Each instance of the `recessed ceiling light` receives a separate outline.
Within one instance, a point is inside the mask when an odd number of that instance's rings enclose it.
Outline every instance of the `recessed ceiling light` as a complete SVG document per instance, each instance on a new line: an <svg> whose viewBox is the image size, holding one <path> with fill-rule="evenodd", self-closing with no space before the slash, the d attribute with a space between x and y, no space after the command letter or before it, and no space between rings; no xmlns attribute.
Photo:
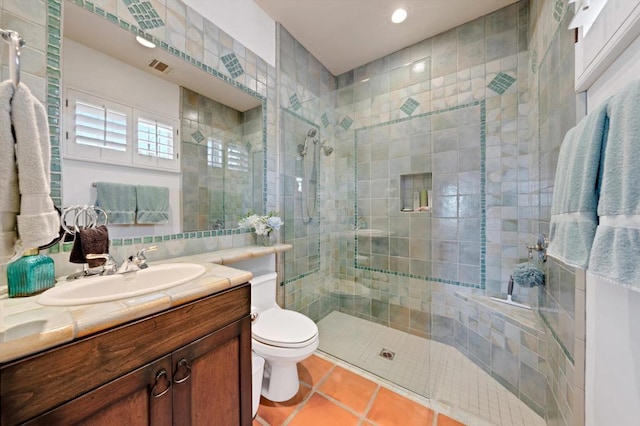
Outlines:
<svg viewBox="0 0 640 426"><path fill-rule="evenodd" d="M407 11L405 9L399 8L394 11L391 17L392 22L397 24L402 22L406 19L407 15Z"/></svg>
<svg viewBox="0 0 640 426"><path fill-rule="evenodd" d="M136 41L143 46L149 48L154 48L156 47L155 43L154 43L149 40L145 39L145 38L140 36L136 36Z"/></svg>
<svg viewBox="0 0 640 426"><path fill-rule="evenodd" d="M423 61L421 62L419 62L413 65L413 72L419 73L425 71L425 62Z"/></svg>

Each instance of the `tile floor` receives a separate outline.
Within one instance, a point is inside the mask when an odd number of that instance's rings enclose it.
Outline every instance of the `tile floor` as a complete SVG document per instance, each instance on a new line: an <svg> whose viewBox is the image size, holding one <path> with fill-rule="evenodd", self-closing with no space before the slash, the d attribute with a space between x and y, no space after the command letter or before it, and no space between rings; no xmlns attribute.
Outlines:
<svg viewBox="0 0 640 426"><path fill-rule="evenodd" d="M346 314L334 311L318 323L320 338L319 350L369 373L424 398L431 407L447 407L447 413L454 413L453 417L474 425L487 424L503 426L543 426L546 422L524 403L488 374L477 366L456 349L444 344L415 336ZM378 356L383 348L394 352L395 356L392 361Z"/></svg>
<svg viewBox="0 0 640 426"><path fill-rule="evenodd" d="M292 400L281 403L274 403L263 398L252 426L324 426L328 425L343 426L464 426L465 424L443 413L437 412L418 400L404 396L382 385L374 379L368 378L338 361L319 353L298 364L300 383L300 390Z"/></svg>

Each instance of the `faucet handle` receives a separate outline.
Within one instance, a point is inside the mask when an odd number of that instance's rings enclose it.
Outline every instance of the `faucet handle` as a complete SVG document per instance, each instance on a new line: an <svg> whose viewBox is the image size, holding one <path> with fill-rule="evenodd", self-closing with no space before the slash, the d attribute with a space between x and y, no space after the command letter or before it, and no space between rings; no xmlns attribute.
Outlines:
<svg viewBox="0 0 640 426"><path fill-rule="evenodd" d="M97 254L90 253L85 256L86 259L104 259L105 261L103 268L103 274L109 275L114 274L117 270L117 264L115 260L109 253Z"/></svg>
<svg viewBox="0 0 640 426"><path fill-rule="evenodd" d="M136 256L139 257L143 256L145 252L150 251L156 251L158 248L158 246L149 246L151 247L146 247L141 249L137 254Z"/></svg>
<svg viewBox="0 0 640 426"><path fill-rule="evenodd" d="M149 246L151 247L142 248L132 259L133 263L141 269L148 267L146 263L147 258L146 260L145 252L151 251L155 251L159 248L156 246Z"/></svg>

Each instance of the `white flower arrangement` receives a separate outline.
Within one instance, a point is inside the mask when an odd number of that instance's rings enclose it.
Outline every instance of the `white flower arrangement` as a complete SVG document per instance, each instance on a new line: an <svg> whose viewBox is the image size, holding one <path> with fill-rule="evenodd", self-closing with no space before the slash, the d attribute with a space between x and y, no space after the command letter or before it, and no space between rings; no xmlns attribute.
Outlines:
<svg viewBox="0 0 640 426"><path fill-rule="evenodd" d="M239 221L238 227L243 228L254 228L257 235L270 235L273 230L279 230L284 223L278 215L277 217L277 213L272 211L267 215L258 215L252 212L250 212L243 218Z"/></svg>

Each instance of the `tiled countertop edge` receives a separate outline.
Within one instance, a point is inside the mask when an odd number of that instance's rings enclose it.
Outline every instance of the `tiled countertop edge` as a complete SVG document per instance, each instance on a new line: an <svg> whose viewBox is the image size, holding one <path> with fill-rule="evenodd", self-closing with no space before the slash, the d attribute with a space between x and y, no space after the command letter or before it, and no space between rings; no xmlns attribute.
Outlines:
<svg viewBox="0 0 640 426"><path fill-rule="evenodd" d="M4 319L2 324L4 328L0 333L0 363L4 363L108 329L127 322L154 314L245 283L252 278L252 273L225 266L230 263L290 250L292 246L288 244L278 244L269 247L249 246L173 258L150 263L150 265L171 262L186 262L203 264L207 269L204 275L193 281L162 291L128 299L87 305L63 307L39 306L36 301L37 296L22 298L0 300L3 305Z"/></svg>

